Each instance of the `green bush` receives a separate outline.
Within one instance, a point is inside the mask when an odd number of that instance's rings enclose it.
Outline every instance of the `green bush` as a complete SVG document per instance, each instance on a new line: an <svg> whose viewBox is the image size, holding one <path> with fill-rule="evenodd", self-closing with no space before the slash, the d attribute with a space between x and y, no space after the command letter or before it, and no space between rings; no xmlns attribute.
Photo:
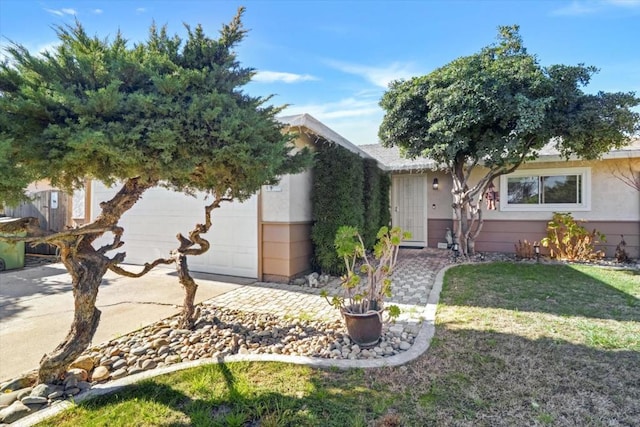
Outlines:
<svg viewBox="0 0 640 427"><path fill-rule="evenodd" d="M362 231L364 223L364 207L363 202L364 176L363 161L359 156L335 144L324 144L319 146L315 157L313 191L312 198L314 221L311 235L314 252L314 267L326 273L335 274L340 274L344 272L343 261L337 257L334 245L335 234L340 226L347 225L355 227Z"/></svg>
<svg viewBox="0 0 640 427"><path fill-rule="evenodd" d="M380 208L379 223L378 228L384 226L391 227L391 213L390 200L391 178L390 174L385 172L381 172L380 177L379 185L380 203Z"/></svg>
<svg viewBox="0 0 640 427"><path fill-rule="evenodd" d="M376 235L381 226L380 222L381 206L380 207L381 199L380 186L381 172L377 165L377 161L372 159L364 159L364 192L363 196L364 208L364 226L362 236L366 249L372 249L376 241Z"/></svg>

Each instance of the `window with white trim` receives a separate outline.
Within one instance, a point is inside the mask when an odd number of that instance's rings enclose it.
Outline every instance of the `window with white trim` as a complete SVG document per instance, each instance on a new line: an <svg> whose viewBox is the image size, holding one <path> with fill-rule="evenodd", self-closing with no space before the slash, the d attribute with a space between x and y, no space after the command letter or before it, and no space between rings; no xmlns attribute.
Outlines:
<svg viewBox="0 0 640 427"><path fill-rule="evenodd" d="M500 209L506 211L556 211L560 210L583 211L590 210L590 168L564 168L560 169L530 169L518 171L501 177L500 186Z"/></svg>

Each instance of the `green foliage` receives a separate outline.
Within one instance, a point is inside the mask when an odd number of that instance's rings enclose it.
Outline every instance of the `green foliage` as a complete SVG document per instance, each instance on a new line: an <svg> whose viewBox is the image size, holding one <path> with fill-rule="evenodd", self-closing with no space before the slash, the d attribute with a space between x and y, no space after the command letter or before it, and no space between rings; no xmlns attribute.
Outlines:
<svg viewBox="0 0 640 427"><path fill-rule="evenodd" d="M597 68L581 65L575 66L557 65L542 67L534 55L529 54L523 45L518 26L499 27L498 43L491 45L472 55L458 58L427 75L393 82L379 103L386 112L378 135L385 146L398 146L410 157L427 156L439 164L452 176L454 187L454 205L459 223L456 237L464 254L473 249L473 242L479 231L471 229L478 216L470 204L479 205L478 198L494 178L512 171L525 161L535 158L538 150L552 140L563 156L576 155L582 158L593 159L610 150L625 145L629 136L640 130L640 114L632 110L640 101L633 92L588 94L581 89L588 84ZM479 164L486 166L488 171L476 184L468 181L472 169Z"/></svg>
<svg viewBox="0 0 640 427"><path fill-rule="evenodd" d="M380 184L379 188L380 200L380 205L379 226L391 226L391 215L390 198L391 182L391 178L390 173L382 172L380 176Z"/></svg>
<svg viewBox="0 0 640 427"><path fill-rule="evenodd" d="M338 230L335 237L335 249L337 254L343 261L347 272L342 278L343 295L330 298L325 290L321 294L334 307L352 313L366 313L371 310L378 311L384 310L384 299L392 296L391 288L392 282L390 278L396 265L399 248L402 241L411 237L409 232L403 232L398 226L390 229L384 225L378 230L372 256L367 253L363 238L355 227L349 226L341 226ZM400 313L398 306L391 306L387 308L390 317L397 317Z"/></svg>
<svg viewBox="0 0 640 427"><path fill-rule="evenodd" d="M606 237L595 229L590 232L582 225L575 220L570 213L562 213L554 212L552 220L548 222L547 229L547 236L541 240L542 246L550 248L551 257L564 260L579 261L585 261L604 257L604 252L595 250L595 245L601 242L606 242Z"/></svg>
<svg viewBox="0 0 640 427"><path fill-rule="evenodd" d="M240 19L244 9L240 8L232 23L223 26L218 39L208 38L199 24L194 30L187 26L187 40L167 34L166 28L151 27L147 41L131 46L119 32L112 41L87 34L81 24L55 27L60 43L54 51L37 56L15 43L5 49L10 59L0 66L0 150L9 157L2 157L30 179L48 179L55 185L68 189L78 186L88 177L109 183L134 177L145 183L160 184L175 190L189 192L200 190L241 200L248 198L267 182L271 182L279 175L300 170L309 161L307 151L290 158L290 136L281 134L282 126L275 117L281 109L265 105L268 98L250 96L240 89L251 80L254 70L240 66L233 51L246 34ZM15 188L0 192L0 199L11 202L20 196ZM0 181L3 190L7 187L3 171Z"/></svg>
<svg viewBox="0 0 640 427"><path fill-rule="evenodd" d="M363 195L364 209L364 219L363 238L366 248L372 248L375 243L377 230L383 225L388 224L381 224L380 218L381 210L381 201L382 195L380 191L380 183L382 172L377 165L377 161L373 159L364 159L364 191Z"/></svg>
<svg viewBox="0 0 640 427"><path fill-rule="evenodd" d="M312 199L313 211L315 222L313 226L311 235L314 247L314 261L321 270L327 273L338 274L344 272L341 259L336 256L334 241L337 230L342 225L350 225L362 230L364 219L363 193L364 185L364 175L362 159L356 155L335 144L326 144L320 146L315 156L314 178Z"/></svg>

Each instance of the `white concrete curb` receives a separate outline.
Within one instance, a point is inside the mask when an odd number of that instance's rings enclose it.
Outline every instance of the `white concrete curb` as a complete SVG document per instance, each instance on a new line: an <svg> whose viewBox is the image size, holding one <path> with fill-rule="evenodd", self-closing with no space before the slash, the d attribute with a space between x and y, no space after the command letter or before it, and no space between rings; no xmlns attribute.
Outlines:
<svg viewBox="0 0 640 427"><path fill-rule="evenodd" d="M233 355L217 358L200 359L195 361L183 362L129 376L103 384L99 384L84 392L74 397L73 402L67 401L62 401L17 421L11 425L17 427L30 427L64 411L83 401L100 396L118 391L124 387L146 379L182 370L211 364L239 362L278 362L310 366L314 368L336 368L341 369L394 367L406 364L421 356L429 347L435 332L435 317L445 272L456 264L446 266L437 272L426 306L422 314L423 322L411 348L397 355L381 359L353 360L322 359L303 356L292 356L272 354L257 354Z"/></svg>

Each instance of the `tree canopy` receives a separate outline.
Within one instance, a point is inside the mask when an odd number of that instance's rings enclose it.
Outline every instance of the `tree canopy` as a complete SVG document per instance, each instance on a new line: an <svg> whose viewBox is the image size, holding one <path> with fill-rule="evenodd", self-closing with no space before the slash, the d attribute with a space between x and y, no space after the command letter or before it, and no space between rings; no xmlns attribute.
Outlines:
<svg viewBox="0 0 640 427"><path fill-rule="evenodd" d="M241 90L255 72L240 65L233 50L246 34L241 23L241 7L234 19L222 27L218 39L208 38L201 26L186 28L188 37L184 40L152 24L147 41L131 45L119 32L113 40L89 36L81 25L55 27L60 43L52 52L33 54L16 42L6 49L9 58L0 67L0 203L14 203L24 196L25 186L31 181L45 179L61 189L72 190L89 178L122 186L113 198L100 204L101 211L93 222L54 234L0 239L50 243L58 247L61 260L71 275L74 298L74 320L67 336L54 351L44 356L40 365L39 379L43 382L56 381L75 358L89 345L100 320L100 312L95 305L99 285L108 268L121 274L126 272L117 265L125 259L126 253L108 254L122 246L123 229L117 224L123 214L133 207L147 189L162 186L189 194L198 191L213 194L213 200L205 209L204 224L197 224L187 238L179 234L179 247L172 259L160 259L146 265L142 273L128 275L138 277L159 263L178 262L181 279L189 279L185 256L205 252L210 244L202 237L211 227L211 213L222 201L245 200L260 189L261 185L276 181L280 175L297 172L311 163L309 150L293 150L292 135L282 133L283 127L275 117L281 108L266 105L270 98L250 96ZM101 247L93 247L95 240L106 232L113 232L113 242ZM192 302L196 286L192 279L188 296Z"/></svg>
<svg viewBox="0 0 640 427"><path fill-rule="evenodd" d="M165 27L151 26L147 40L132 46L119 32L112 41L89 35L78 21L74 26L55 27L60 43L54 50L37 55L15 43L6 49L10 59L0 66L0 148L16 172L31 179L48 179L55 185L68 190L79 185L88 177L109 183L138 176L141 182L159 183L180 191L208 191L242 200L256 192L261 185L279 175L299 168L304 155L290 157L290 136L281 134L281 126L275 118L280 108L265 105L268 98L250 96L238 89L250 81L255 71L240 66L232 49L246 36L240 20L242 9L229 25L224 25L217 40L207 37L199 24L195 29L186 26L188 39L168 35ZM17 200L16 185L3 185L0 199L10 202ZM2 178L0 185L9 180Z"/></svg>
<svg viewBox="0 0 640 427"><path fill-rule="evenodd" d="M478 208L473 201L495 177L512 171L524 161L535 158L538 150L552 142L563 156L575 155L587 159L593 159L610 150L625 145L631 135L638 131L640 115L632 110L640 101L633 93L586 93L583 89L597 71L596 67L581 65L572 66L562 65L542 66L534 55L529 54L523 45L518 26L499 27L498 43L486 47L476 54L459 58L424 76L392 82L379 103L386 112L378 134L384 146L398 145L409 157L425 156L433 159L452 175L454 183L454 203L468 209L459 215L475 215ZM489 169L485 177L473 185L468 181L470 172L478 163Z"/></svg>

